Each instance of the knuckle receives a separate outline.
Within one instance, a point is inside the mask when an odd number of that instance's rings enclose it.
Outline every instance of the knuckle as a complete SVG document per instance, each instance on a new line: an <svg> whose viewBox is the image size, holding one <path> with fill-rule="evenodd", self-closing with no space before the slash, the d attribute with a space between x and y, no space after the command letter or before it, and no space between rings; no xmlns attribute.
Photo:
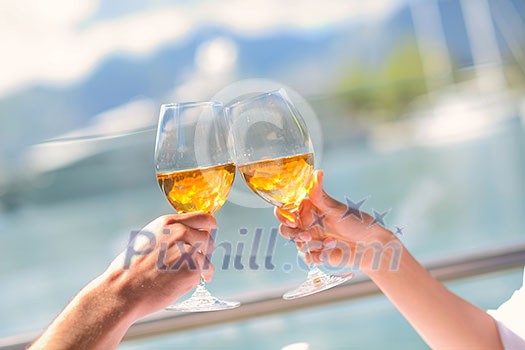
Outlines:
<svg viewBox="0 0 525 350"><path fill-rule="evenodd" d="M183 246L184 253L189 254L193 251L193 247L189 244L188 243L184 243Z"/></svg>
<svg viewBox="0 0 525 350"><path fill-rule="evenodd" d="M168 226L173 220L173 215L171 214L164 214L166 215L162 215L159 219L162 223L163 226Z"/></svg>
<svg viewBox="0 0 525 350"><path fill-rule="evenodd" d="M178 222L170 225L170 227L171 233L178 237L180 237L186 234L188 230L188 227L181 223L179 223Z"/></svg>
<svg viewBox="0 0 525 350"><path fill-rule="evenodd" d="M207 215L212 227L215 227L217 225L217 221L216 221L215 217L214 217L211 215L207 214Z"/></svg>

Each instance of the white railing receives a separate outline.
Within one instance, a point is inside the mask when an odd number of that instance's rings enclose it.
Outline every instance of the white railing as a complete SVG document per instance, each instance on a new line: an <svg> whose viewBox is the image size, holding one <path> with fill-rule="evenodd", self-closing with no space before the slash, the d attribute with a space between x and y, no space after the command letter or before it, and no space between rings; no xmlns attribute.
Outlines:
<svg viewBox="0 0 525 350"><path fill-rule="evenodd" d="M359 276L347 283L326 291L304 298L287 301L283 300L281 296L287 290L288 286L271 291L267 290L261 295L247 296L236 298L243 303L239 308L220 312L200 313L190 313L186 314L162 312L138 322L131 327L125 337L124 341L141 339L166 334L171 334L194 329L270 315L289 312L329 304L338 303L373 295L381 292L367 277ZM433 275L441 281L446 281L523 267L525 263L525 244L482 252L457 258L450 258L426 265ZM27 333L0 339L0 350L7 350L24 349L39 333Z"/></svg>

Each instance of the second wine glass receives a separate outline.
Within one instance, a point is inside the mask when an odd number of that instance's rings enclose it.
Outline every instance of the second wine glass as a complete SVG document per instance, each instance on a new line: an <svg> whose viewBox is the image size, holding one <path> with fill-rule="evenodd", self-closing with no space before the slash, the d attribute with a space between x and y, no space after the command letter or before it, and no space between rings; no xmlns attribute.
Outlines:
<svg viewBox="0 0 525 350"><path fill-rule="evenodd" d="M238 101L226 107L226 111L232 120L236 162L239 171L252 191L271 204L294 213L298 208L301 202L307 195L313 181L314 163L314 149L305 122L283 89L281 89ZM340 284L350 279L353 274L334 275L326 274L314 264L309 267L306 281L294 289L284 294L283 299L292 299L302 297L322 291ZM308 244L306 244L308 254L309 252Z"/></svg>
<svg viewBox="0 0 525 350"><path fill-rule="evenodd" d="M224 113L223 105L217 102L190 102L184 103L161 105L155 152L155 163L158 183L170 203L178 213L201 211L213 215L225 202L234 180L235 172L235 166L232 159L230 124ZM204 280L201 276L201 282L190 298L181 303L170 306L168 310L191 312L220 310L234 308L240 305L237 301L225 301L211 295L207 289Z"/></svg>

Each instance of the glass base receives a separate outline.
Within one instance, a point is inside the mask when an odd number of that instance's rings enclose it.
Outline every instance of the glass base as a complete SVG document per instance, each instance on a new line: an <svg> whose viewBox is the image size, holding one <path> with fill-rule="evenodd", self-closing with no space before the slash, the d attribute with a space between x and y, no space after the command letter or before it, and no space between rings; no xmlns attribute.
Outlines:
<svg viewBox="0 0 525 350"><path fill-rule="evenodd" d="M166 310L172 311L185 312L196 312L217 311L221 310L232 309L240 306L240 302L234 301L225 301L212 296L206 288L204 284L199 284L194 292L190 298L181 303L174 304L170 306L166 307Z"/></svg>
<svg viewBox="0 0 525 350"><path fill-rule="evenodd" d="M312 267L309 271L305 282L304 282L296 288L287 292L283 295L283 299L290 300L306 296L317 293L336 286L349 280L353 277L353 273L350 272L345 274L333 275L326 274L317 267Z"/></svg>

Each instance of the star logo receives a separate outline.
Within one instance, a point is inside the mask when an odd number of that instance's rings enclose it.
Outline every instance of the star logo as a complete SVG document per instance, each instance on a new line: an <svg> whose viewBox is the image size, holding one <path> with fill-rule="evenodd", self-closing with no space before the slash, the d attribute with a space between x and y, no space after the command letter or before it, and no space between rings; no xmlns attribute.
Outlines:
<svg viewBox="0 0 525 350"><path fill-rule="evenodd" d="M401 227L398 227L400 226L395 225L395 234L398 235L403 235L403 229L405 228Z"/></svg>
<svg viewBox="0 0 525 350"><path fill-rule="evenodd" d="M370 225L368 226L372 226L377 223L378 223L383 226L385 226L384 219L388 214L390 211L390 209L382 213L380 213L373 209L373 213L374 219Z"/></svg>
<svg viewBox="0 0 525 350"><path fill-rule="evenodd" d="M324 220L328 214L329 213L326 213L320 216L316 211L312 211L312 214L314 218L314 220L310 226L311 227L319 226L322 228L324 228L325 227L324 222Z"/></svg>
<svg viewBox="0 0 525 350"><path fill-rule="evenodd" d="M361 221L363 221L362 213L360 210L361 207L367 199L365 198L358 202L354 202L350 199L348 197L344 197L347 203L346 208L347 208L344 214L340 217L339 221L340 221L352 215L354 216Z"/></svg>

